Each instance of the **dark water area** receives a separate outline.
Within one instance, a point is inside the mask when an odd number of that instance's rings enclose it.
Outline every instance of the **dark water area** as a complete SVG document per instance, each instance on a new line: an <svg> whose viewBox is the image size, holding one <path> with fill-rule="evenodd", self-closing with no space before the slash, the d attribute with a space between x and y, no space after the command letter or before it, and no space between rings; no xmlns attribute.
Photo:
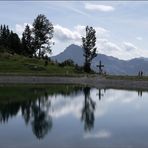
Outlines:
<svg viewBox="0 0 148 148"><path fill-rule="evenodd" d="M0 148L45 148L49 147L54 148L101 148L147 148L148 146L148 92L139 90L126 90L104 89L100 89L69 85L52 85L50 86L0 86Z"/></svg>

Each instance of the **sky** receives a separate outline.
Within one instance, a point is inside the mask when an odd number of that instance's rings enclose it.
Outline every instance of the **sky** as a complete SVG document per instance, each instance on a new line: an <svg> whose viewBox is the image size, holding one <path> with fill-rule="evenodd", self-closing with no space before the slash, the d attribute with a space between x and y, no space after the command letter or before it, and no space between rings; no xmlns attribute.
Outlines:
<svg viewBox="0 0 148 148"><path fill-rule="evenodd" d="M120 59L128 60L132 58L143 57L148 58L148 41L147 43L148 35L148 2L146 1L96 1L0 1L0 24L5 24L10 26L8 27L21 36L25 26L27 24L31 25L38 14L44 14L54 26L54 36L53 40L55 44L52 48L52 56L58 54L71 44L82 45L81 39L85 34L85 26L91 26L96 29L97 43L96 41L97 52L100 53L116 57Z"/></svg>

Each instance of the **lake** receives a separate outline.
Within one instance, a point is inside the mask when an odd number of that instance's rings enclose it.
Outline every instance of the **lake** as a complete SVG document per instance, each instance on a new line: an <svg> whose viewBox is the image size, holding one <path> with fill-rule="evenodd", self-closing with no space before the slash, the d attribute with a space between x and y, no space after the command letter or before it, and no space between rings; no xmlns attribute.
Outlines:
<svg viewBox="0 0 148 148"><path fill-rule="evenodd" d="M54 148L117 148L147 148L148 146L148 92L139 90L126 90L104 89L98 89L94 88L70 85L50 85L45 86L0 86L0 148L45 148L49 147Z"/></svg>

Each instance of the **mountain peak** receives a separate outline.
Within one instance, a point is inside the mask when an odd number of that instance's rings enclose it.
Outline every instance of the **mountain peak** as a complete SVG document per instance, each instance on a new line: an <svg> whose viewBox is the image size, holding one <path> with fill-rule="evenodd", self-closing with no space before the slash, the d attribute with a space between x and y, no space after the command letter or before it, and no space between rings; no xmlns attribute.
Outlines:
<svg viewBox="0 0 148 148"><path fill-rule="evenodd" d="M72 47L76 47L80 48L80 46L75 44L72 44L67 47L68 48Z"/></svg>
<svg viewBox="0 0 148 148"><path fill-rule="evenodd" d="M97 57L96 57L92 60L91 67L93 70L98 71L98 69L96 65L98 65L99 61L101 60L104 66L104 68L103 68L107 73L117 75L137 75L138 71L141 70L144 72L144 75L148 75L148 69L147 64L148 66L148 60L146 60L146 58L144 63L143 60L135 59L127 61L123 60L121 60L117 58L110 56L109 56L102 54L98 54ZM70 59L74 61L74 63L80 65L81 67L84 63L83 49L79 46L74 44L72 44L68 46L63 52L56 56L50 58L53 60L57 60L58 62L62 62L68 59Z"/></svg>

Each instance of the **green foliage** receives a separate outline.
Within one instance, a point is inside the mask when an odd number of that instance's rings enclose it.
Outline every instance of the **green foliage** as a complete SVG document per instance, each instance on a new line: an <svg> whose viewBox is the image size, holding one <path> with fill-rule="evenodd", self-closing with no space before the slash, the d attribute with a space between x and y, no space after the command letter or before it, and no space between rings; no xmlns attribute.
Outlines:
<svg viewBox="0 0 148 148"><path fill-rule="evenodd" d="M30 25L26 25L25 29L22 35L22 43L23 55L32 57L35 52L32 46L33 39L31 35L32 35L32 32L29 26Z"/></svg>
<svg viewBox="0 0 148 148"><path fill-rule="evenodd" d="M11 48L12 53L22 54L21 44L20 39L16 33L13 33L12 30L9 37L9 42L8 43L10 50Z"/></svg>
<svg viewBox="0 0 148 148"><path fill-rule="evenodd" d="M96 43L96 37L95 33L96 33L95 29L93 29L93 27L86 26L86 36L84 37L82 37L82 47L84 50L85 63L84 64L84 70L85 72L89 72L91 71L91 67L90 69L92 59L96 57L97 56L96 51L97 48L95 47Z"/></svg>
<svg viewBox="0 0 148 148"><path fill-rule="evenodd" d="M84 71L83 67L78 65L77 63L75 66L75 70L79 73L84 73Z"/></svg>
<svg viewBox="0 0 148 148"><path fill-rule="evenodd" d="M62 67L67 66L74 66L74 62L70 59L64 61L63 62L58 64L58 65Z"/></svg>
<svg viewBox="0 0 148 148"><path fill-rule="evenodd" d="M19 38L17 34L10 30L8 26L4 25L1 25L0 30L0 52L8 52L20 54L22 53L21 47L21 43Z"/></svg>
<svg viewBox="0 0 148 148"><path fill-rule="evenodd" d="M33 33L34 39L33 37L34 42L33 47L34 45L34 49L37 53L38 50L38 57L43 57L46 53L50 53L51 51L51 43L50 39L51 40L53 36L53 28L54 30L52 23L47 19L45 15L41 14L40 13L34 21L33 24Z"/></svg>
<svg viewBox="0 0 148 148"><path fill-rule="evenodd" d="M36 56L37 51L38 53L38 57L43 58L47 53L51 53L51 40L53 36L54 29L52 23L47 19L45 15L41 14L39 14L35 20L34 20L32 29L30 29L29 25L26 25L25 29L22 35L22 39L20 40L19 36L11 30L10 30L8 26L4 25L1 25L0 28L0 52L7 52L15 54L24 55L28 57L33 57L33 55Z"/></svg>

